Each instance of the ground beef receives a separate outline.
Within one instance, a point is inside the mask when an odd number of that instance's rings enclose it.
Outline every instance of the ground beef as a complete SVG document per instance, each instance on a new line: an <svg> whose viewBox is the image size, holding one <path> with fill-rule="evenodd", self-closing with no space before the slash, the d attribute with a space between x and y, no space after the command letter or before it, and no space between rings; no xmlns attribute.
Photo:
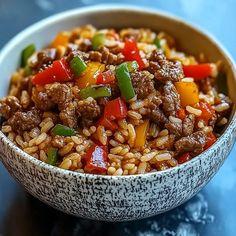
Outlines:
<svg viewBox="0 0 236 236"><path fill-rule="evenodd" d="M32 99L35 105L35 107L43 111L50 111L55 105L55 103L51 100L49 96L43 88L40 89L39 87L34 87L32 91Z"/></svg>
<svg viewBox="0 0 236 236"><path fill-rule="evenodd" d="M182 121L184 122L175 122L167 121L169 122L165 124L165 127L168 129L170 133L175 134L177 138L180 138L182 136L188 136L192 134L194 129L195 120L195 116L192 114L190 114L186 116L186 118Z"/></svg>
<svg viewBox="0 0 236 236"><path fill-rule="evenodd" d="M75 50L71 51L68 55L66 59L69 64L70 62L74 57L78 56L86 62L89 60L89 54L85 52L83 52L79 50Z"/></svg>
<svg viewBox="0 0 236 236"><path fill-rule="evenodd" d="M198 82L199 90L203 92L204 93L209 93L207 92L212 91L213 85L212 85L215 81L211 78L207 78L203 80L199 80Z"/></svg>
<svg viewBox="0 0 236 236"><path fill-rule="evenodd" d="M183 130L182 135L184 136L188 136L192 134L194 129L195 121L196 120L195 116L196 115L190 114L186 116L183 122Z"/></svg>
<svg viewBox="0 0 236 236"><path fill-rule="evenodd" d="M30 64L31 68L37 71L39 71L41 69L45 69L48 65L52 64L52 63L56 58L56 49L54 48L49 48L51 49L47 49L41 50L41 51L37 53L37 59Z"/></svg>
<svg viewBox="0 0 236 236"><path fill-rule="evenodd" d="M80 116L81 118L82 123L86 126L92 122L89 121L92 121L97 118L101 115L101 109L99 105L98 106L97 101L90 97L89 98L82 100L79 101L78 104L76 112L79 118Z"/></svg>
<svg viewBox="0 0 236 236"><path fill-rule="evenodd" d="M202 152L206 142L206 134L202 131L198 131L186 137L182 137L182 138L175 142L175 148L178 153L191 152L195 153L193 154L198 154Z"/></svg>
<svg viewBox="0 0 236 236"><path fill-rule="evenodd" d="M109 49L103 46L98 50L100 51L91 51L89 52L89 56L90 60L95 61L106 64L110 64L115 65L120 64L124 61L124 57L122 53L117 54L117 55L110 52Z"/></svg>
<svg viewBox="0 0 236 236"><path fill-rule="evenodd" d="M13 96L8 96L1 100L0 103L0 116L6 119L10 118L15 112L21 109L20 101L15 97Z"/></svg>
<svg viewBox="0 0 236 236"><path fill-rule="evenodd" d="M72 99L72 93L71 89L68 85L64 84L62 84L55 82L57 83L50 84L45 86L46 90L47 93L51 100L58 105L59 110L63 110L66 106L66 104L70 102Z"/></svg>
<svg viewBox="0 0 236 236"><path fill-rule="evenodd" d="M154 122L159 124L163 124L167 122L168 122L168 120L165 116L161 109L158 107L161 105L162 101L159 94L157 94L157 95L153 97L146 107L147 109L147 118L148 118Z"/></svg>
<svg viewBox="0 0 236 236"><path fill-rule="evenodd" d="M137 94L137 98L142 99L146 98L147 96L156 91L154 87L154 82L152 78L152 75L147 71L141 71L139 72L135 72L131 73L131 77L133 86L136 94Z"/></svg>
<svg viewBox="0 0 236 236"><path fill-rule="evenodd" d="M168 116L176 116L176 112L180 109L180 97L174 85L171 81L167 81L164 86L163 89L163 99L162 97L163 103L163 107L164 113Z"/></svg>
<svg viewBox="0 0 236 236"><path fill-rule="evenodd" d="M76 102L69 102L64 104L64 108L61 111L59 115L60 118L64 125L65 125L71 128L76 128L77 126L77 119L76 110L77 106Z"/></svg>
<svg viewBox="0 0 236 236"><path fill-rule="evenodd" d="M176 135L177 139L178 138L182 136L183 129L183 127L182 123L168 121L165 125L165 126L169 131L172 134Z"/></svg>
<svg viewBox="0 0 236 236"><path fill-rule="evenodd" d="M173 82L179 81L184 77L182 68L181 63L177 61L175 62L174 62L167 60L165 56L161 50L156 50L154 51L153 51L149 59L149 65L148 70L154 75L156 79L164 82L165 81L175 81Z"/></svg>
<svg viewBox="0 0 236 236"><path fill-rule="evenodd" d="M14 131L28 131L36 127L40 124L41 120L40 113L36 108L32 108L32 109L26 112L23 112L19 111L15 113L14 114L8 121L9 125L11 126Z"/></svg>
<svg viewBox="0 0 236 236"><path fill-rule="evenodd" d="M59 148L62 148L65 144L65 138L62 136L57 135L53 137L52 142L53 147L61 149Z"/></svg>
<svg viewBox="0 0 236 236"><path fill-rule="evenodd" d="M117 83L112 84L108 85L105 86L111 89L111 97L109 98L114 99L120 96L121 95L119 87Z"/></svg>
<svg viewBox="0 0 236 236"><path fill-rule="evenodd" d="M91 40L87 39L83 39L83 40L79 45L79 50L83 51L84 52L89 52L87 51L92 50L92 44Z"/></svg>
<svg viewBox="0 0 236 236"><path fill-rule="evenodd" d="M28 77L23 77L19 82L19 91L26 90L30 95L32 92L32 86L33 88L32 81L32 76L26 76Z"/></svg>

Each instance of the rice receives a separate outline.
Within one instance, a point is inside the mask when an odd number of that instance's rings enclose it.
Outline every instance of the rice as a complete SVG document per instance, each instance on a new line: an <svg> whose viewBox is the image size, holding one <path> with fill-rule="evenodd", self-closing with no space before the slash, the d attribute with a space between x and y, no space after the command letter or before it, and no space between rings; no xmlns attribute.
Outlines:
<svg viewBox="0 0 236 236"><path fill-rule="evenodd" d="M191 77L186 77L181 80L183 82L194 82L194 79Z"/></svg>
<svg viewBox="0 0 236 236"><path fill-rule="evenodd" d="M111 154L118 154L124 149L120 146L116 146L118 147L111 148L110 151Z"/></svg>
<svg viewBox="0 0 236 236"><path fill-rule="evenodd" d="M152 152L151 152L142 156L140 160L142 161L140 162L146 162L151 160L157 153L156 151Z"/></svg>
<svg viewBox="0 0 236 236"><path fill-rule="evenodd" d="M166 161L171 159L172 157L170 153L158 153L155 157L156 160L159 161Z"/></svg>
<svg viewBox="0 0 236 236"><path fill-rule="evenodd" d="M72 161L70 159L66 159L64 160L63 160L59 166L61 168L67 170L69 170L72 165Z"/></svg>
<svg viewBox="0 0 236 236"><path fill-rule="evenodd" d="M103 126L98 126L97 131L98 140L104 145L106 145L107 141L107 136L105 130Z"/></svg>
<svg viewBox="0 0 236 236"><path fill-rule="evenodd" d="M67 144L58 151L59 155L62 156L66 155L67 154L71 151L74 146L74 142L71 142Z"/></svg>
<svg viewBox="0 0 236 236"><path fill-rule="evenodd" d="M223 125L227 124L228 120L227 118L223 117L217 124L217 126L225 126Z"/></svg>
<svg viewBox="0 0 236 236"><path fill-rule="evenodd" d="M41 133L35 140L35 145L38 145L42 143L42 142L46 140L47 136L47 134L45 133Z"/></svg>
<svg viewBox="0 0 236 236"><path fill-rule="evenodd" d="M40 150L40 155L39 156L41 161L42 161L46 162L47 158L47 156L44 150Z"/></svg>
<svg viewBox="0 0 236 236"><path fill-rule="evenodd" d="M6 125L1 127L3 128L1 129L3 133L8 133L12 131L12 127L10 125Z"/></svg>
<svg viewBox="0 0 236 236"><path fill-rule="evenodd" d="M130 110L132 111L128 111L128 113L127 113L130 118L138 120L142 118L142 116L137 112Z"/></svg>
<svg viewBox="0 0 236 236"><path fill-rule="evenodd" d="M46 122L41 128L41 132L43 133L47 133L50 129L54 127L54 124L52 120L50 120Z"/></svg>
<svg viewBox="0 0 236 236"><path fill-rule="evenodd" d="M131 148L132 147L133 147L136 136L136 133L133 125L132 124L128 124L129 139L128 142Z"/></svg>
<svg viewBox="0 0 236 236"><path fill-rule="evenodd" d="M186 106L186 109L188 112L197 116L201 116L202 112L201 110L194 108L191 106Z"/></svg>
<svg viewBox="0 0 236 236"><path fill-rule="evenodd" d="M169 120L174 123L182 123L182 120L173 116L169 116Z"/></svg>
<svg viewBox="0 0 236 236"><path fill-rule="evenodd" d="M115 132L114 136L115 140L121 143L124 143L125 141L125 137L124 139L123 134L122 136L120 132Z"/></svg>
<svg viewBox="0 0 236 236"><path fill-rule="evenodd" d="M141 162L138 167L138 174L144 174L147 167L147 163L145 162Z"/></svg>
<svg viewBox="0 0 236 236"><path fill-rule="evenodd" d="M220 104L215 106L215 110L218 112L224 112L224 111L229 109L230 107L231 106L227 103L224 102Z"/></svg>

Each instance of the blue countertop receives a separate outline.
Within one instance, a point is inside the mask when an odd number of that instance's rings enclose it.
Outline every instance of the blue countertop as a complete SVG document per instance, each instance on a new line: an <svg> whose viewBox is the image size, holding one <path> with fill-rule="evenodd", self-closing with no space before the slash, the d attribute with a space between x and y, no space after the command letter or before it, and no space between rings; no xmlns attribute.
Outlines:
<svg viewBox="0 0 236 236"><path fill-rule="evenodd" d="M144 220L125 223L107 223L85 220L69 216L55 210L45 205L27 194L19 184L11 178L0 162L0 236L19 236L76 235L87 236L92 235L137 236L152 236L156 235L165 236L195 236L199 235L210 236L236 236L236 162L235 158L236 154L236 145L235 145L226 161L218 173L200 193L183 205L171 211L161 215ZM181 0L177 1L171 0L147 1L143 0L139 1L129 0L129 4L149 7L165 11L178 16L203 28L215 36L225 47L236 61L236 13L236 4L235 0L227 0L223 1L219 0ZM82 0L7 0L9 1L0 0L0 48L12 37L27 26L45 17L61 11L78 7L108 2L108 1ZM109 1L111 3L127 3L127 1Z"/></svg>

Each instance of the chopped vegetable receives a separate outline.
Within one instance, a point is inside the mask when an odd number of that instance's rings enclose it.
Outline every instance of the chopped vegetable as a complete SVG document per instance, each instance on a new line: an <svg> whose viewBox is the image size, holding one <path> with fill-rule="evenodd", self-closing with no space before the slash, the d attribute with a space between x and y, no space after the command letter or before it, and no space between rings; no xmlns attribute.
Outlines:
<svg viewBox="0 0 236 236"><path fill-rule="evenodd" d="M130 62L126 62L127 66L129 72L133 72L137 70L139 67L138 63L135 61L128 61Z"/></svg>
<svg viewBox="0 0 236 236"><path fill-rule="evenodd" d="M127 101L131 99L135 96L135 94L131 80L130 75L128 70L127 65L126 63L123 63L116 67L116 76L118 81L118 85L120 89L122 97Z"/></svg>
<svg viewBox="0 0 236 236"><path fill-rule="evenodd" d="M145 145L147 134L149 127L149 120L145 120L144 123L140 124L141 125L136 126L135 130L136 132L136 138L134 143L134 147L143 147Z"/></svg>
<svg viewBox="0 0 236 236"><path fill-rule="evenodd" d="M28 76L32 74L32 70L29 65L26 65L24 68L24 76Z"/></svg>
<svg viewBox="0 0 236 236"><path fill-rule="evenodd" d="M47 156L46 163L51 165L55 165L57 161L58 157L58 150L55 148L49 148L47 152Z"/></svg>
<svg viewBox="0 0 236 236"><path fill-rule="evenodd" d="M87 150L85 157L86 163L84 170L89 173L101 174L105 174L107 170L108 158L108 150L107 146L101 146L94 144Z"/></svg>
<svg viewBox="0 0 236 236"><path fill-rule="evenodd" d="M22 50L21 57L21 66L24 67L28 64L27 63L28 60L33 54L36 50L36 48L34 44L31 44L27 46L27 47Z"/></svg>
<svg viewBox="0 0 236 236"><path fill-rule="evenodd" d="M160 38L157 37L155 38L153 43L155 44L158 49L162 49L161 45L161 41Z"/></svg>
<svg viewBox="0 0 236 236"><path fill-rule="evenodd" d="M73 58L70 63L70 66L75 75L78 76L83 72L86 70L87 66L85 62L78 56L77 56Z"/></svg>
<svg viewBox="0 0 236 236"><path fill-rule="evenodd" d="M181 108L177 111L177 117L182 120L184 120L186 116L186 114L185 109Z"/></svg>
<svg viewBox="0 0 236 236"><path fill-rule="evenodd" d="M126 117L127 115L127 109L125 101L123 101L120 97L118 98L108 102L105 106L104 113L104 117L110 120L121 119Z"/></svg>
<svg viewBox="0 0 236 236"><path fill-rule="evenodd" d="M206 102L200 102L199 104L199 108L202 112L202 114L197 118L200 119L201 119L207 122L212 118L215 113L215 110L213 109L211 105Z"/></svg>
<svg viewBox="0 0 236 236"><path fill-rule="evenodd" d="M99 84L111 84L115 83L115 75L113 71L109 70L108 71L101 73L97 76L97 80L96 83Z"/></svg>
<svg viewBox="0 0 236 236"><path fill-rule="evenodd" d="M92 46L94 50L96 50L102 45L104 45L105 39L105 34L101 33L97 33L92 39Z"/></svg>
<svg viewBox="0 0 236 236"><path fill-rule="evenodd" d="M126 39L125 44L123 51L122 51L126 61L133 61L135 60L138 64L139 65L139 69L142 70L145 66L143 60L140 55L139 49L138 49L136 41L135 41L132 39Z"/></svg>
<svg viewBox="0 0 236 236"><path fill-rule="evenodd" d="M224 93L226 95L228 94L227 79L226 74L222 72L220 73L219 73L216 79L216 83L218 92Z"/></svg>
<svg viewBox="0 0 236 236"><path fill-rule="evenodd" d="M57 82L65 82L71 79L71 72L68 65L65 60L64 58L61 59L53 62L52 66L42 71L35 75L32 79L32 83L36 85L43 85L52 83Z"/></svg>
<svg viewBox="0 0 236 236"><path fill-rule="evenodd" d="M59 124L58 124L52 129L52 133L55 135L66 136L71 136L75 135L75 130L66 126Z"/></svg>
<svg viewBox="0 0 236 236"><path fill-rule="evenodd" d="M181 106L185 107L188 105L194 105L199 102L199 97L198 86L193 82L177 82L176 81L175 86L177 90L180 95Z"/></svg>
<svg viewBox="0 0 236 236"><path fill-rule="evenodd" d="M178 164L182 164L190 160L191 158L190 154L188 153L184 153L183 155L179 157L177 161L178 161Z"/></svg>
<svg viewBox="0 0 236 236"><path fill-rule="evenodd" d="M111 95L111 89L106 87L90 87L92 86L85 88L81 90L80 90L79 94L80 98L85 99L89 97L95 98L106 97L110 97Z"/></svg>
<svg viewBox="0 0 236 236"><path fill-rule="evenodd" d="M80 88L78 89L82 89L90 85L95 85L96 83L97 76L105 70L105 65L98 62L91 62L87 64L87 68L86 69L81 76L79 76L76 80L76 85Z"/></svg>
<svg viewBox="0 0 236 236"><path fill-rule="evenodd" d="M206 143L204 147L204 151L205 150L207 149L215 143L217 139L213 132L211 132L207 134L207 139Z"/></svg>
<svg viewBox="0 0 236 236"><path fill-rule="evenodd" d="M195 79L196 81L199 80L203 79L207 77L211 76L212 72L211 64L209 63L203 63L205 64L188 65L183 65L184 76L185 75L187 77L191 77Z"/></svg>
<svg viewBox="0 0 236 236"><path fill-rule="evenodd" d="M59 32L51 44L51 47L56 48L60 46L67 46L67 45L69 42L69 34L65 32Z"/></svg>
<svg viewBox="0 0 236 236"><path fill-rule="evenodd" d="M116 123L114 121L110 120L104 116L102 117L98 120L97 125L98 126L100 125L107 129L111 130L112 131L118 129L118 127Z"/></svg>

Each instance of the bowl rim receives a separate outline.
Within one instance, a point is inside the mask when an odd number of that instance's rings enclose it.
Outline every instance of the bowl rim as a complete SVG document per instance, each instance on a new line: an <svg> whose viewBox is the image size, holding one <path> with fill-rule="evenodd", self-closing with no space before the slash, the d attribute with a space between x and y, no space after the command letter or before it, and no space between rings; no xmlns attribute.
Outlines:
<svg viewBox="0 0 236 236"><path fill-rule="evenodd" d="M80 14L89 14L98 12L119 11L135 13L141 13L149 15L157 15L169 19L194 30L206 38L220 50L224 54L230 65L234 76L236 79L236 65L233 59L229 53L219 41L213 36L192 22L188 22L180 17L174 15L161 10L148 8L149 7L139 7L128 4L97 4L99 5L88 6L64 11L45 18L31 25L16 35L7 43L3 47L0 52L0 63L7 55L10 50L20 41L29 35L45 27L46 26L55 24L59 20L69 17L71 18ZM189 161L175 167L170 168L166 170L133 175L121 176L100 175L87 173L83 173L62 169L58 167L50 165L33 157L22 150L12 142L0 131L0 138L3 143L15 152L21 157L37 167L56 173L63 175L69 175L75 177L80 177L92 179L102 178L115 181L120 179L147 178L153 176L157 177L172 172L176 172L188 166L193 166L203 158L216 150L216 147L221 144L226 136L229 135L232 128L236 127L236 111L233 112L230 122L223 133L211 147Z"/></svg>

